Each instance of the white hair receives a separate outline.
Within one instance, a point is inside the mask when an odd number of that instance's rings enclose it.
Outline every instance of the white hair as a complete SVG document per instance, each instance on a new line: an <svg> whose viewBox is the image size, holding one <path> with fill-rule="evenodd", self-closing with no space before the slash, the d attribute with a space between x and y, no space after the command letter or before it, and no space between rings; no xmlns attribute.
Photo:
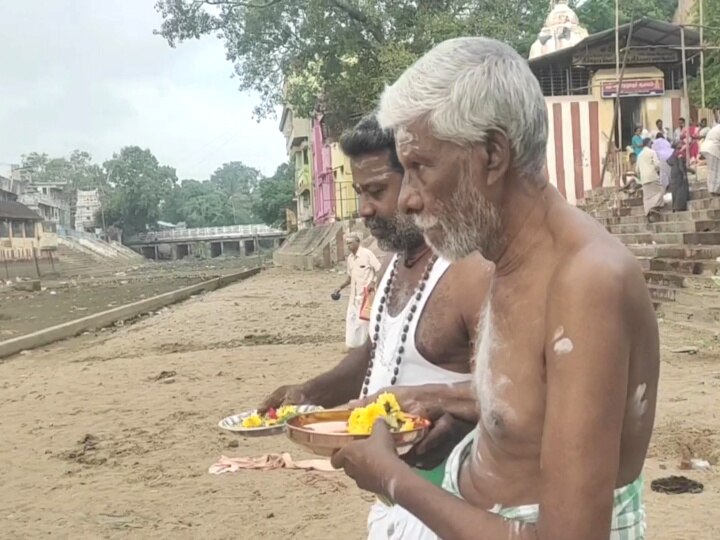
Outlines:
<svg viewBox="0 0 720 540"><path fill-rule="evenodd" d="M508 139L513 153L513 167L519 171L533 174L542 169L546 158L547 132L547 111L542 91L526 60L509 46L493 39L478 37L464 37L445 41L436 46L417 61L392 85L386 88L381 98L378 119L383 128L396 129L408 126L418 120L425 119L435 138L461 145L486 142L489 130L501 131Z"/></svg>
<svg viewBox="0 0 720 540"><path fill-rule="evenodd" d="M361 238L359 234L355 232L350 232L345 235L345 241L346 243L352 241L354 241L361 242Z"/></svg>

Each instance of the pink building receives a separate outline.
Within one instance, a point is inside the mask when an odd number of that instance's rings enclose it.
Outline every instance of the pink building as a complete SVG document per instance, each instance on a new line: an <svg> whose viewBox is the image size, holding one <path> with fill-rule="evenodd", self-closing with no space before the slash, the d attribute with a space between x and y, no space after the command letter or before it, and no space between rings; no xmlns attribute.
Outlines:
<svg viewBox="0 0 720 540"><path fill-rule="evenodd" d="M331 148L325 137L321 113L312 120L312 127L313 183L314 187L313 191L314 201L313 209L314 213L314 225L320 225L335 221L335 189L331 156Z"/></svg>

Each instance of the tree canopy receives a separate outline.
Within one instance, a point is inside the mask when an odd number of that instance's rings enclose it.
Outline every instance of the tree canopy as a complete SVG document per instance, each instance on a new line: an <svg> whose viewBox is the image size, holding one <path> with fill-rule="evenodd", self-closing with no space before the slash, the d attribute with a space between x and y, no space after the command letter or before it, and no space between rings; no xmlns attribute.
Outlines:
<svg viewBox="0 0 720 540"><path fill-rule="evenodd" d="M705 103L707 108L720 109L720 51L707 51L705 55L704 77L705 81ZM703 24L706 28L704 32L705 45L720 46L720 0L704 0ZM690 84L689 88L692 102L699 107L702 105L700 81L699 75ZM694 23L699 24L699 2L696 2L691 13Z"/></svg>
<svg viewBox="0 0 720 540"><path fill-rule="evenodd" d="M319 107L323 109L329 130L336 132L358 115L372 109L384 85L391 82L409 65L435 44L449 38L465 35L489 35L508 42L522 52L528 51L547 13L547 0L383 0L359 2L355 0L157 0L156 7L164 19L159 32L172 45L207 34L218 35L224 40L228 59L234 63L241 89L257 91L262 98L255 112L260 118L272 114L277 105L288 103L298 115L308 117Z"/></svg>
<svg viewBox="0 0 720 540"><path fill-rule="evenodd" d="M550 8L547 0L346 0L157 0L156 7L164 19L158 32L173 46L185 40L198 38L207 34L216 35L224 41L228 59L232 61L241 89L259 92L260 100L255 112L260 117L272 115L278 105L289 105L299 116L310 117L319 107L332 134L351 124L357 116L372 110L383 87L392 82L413 62L434 45L446 39L466 35L483 35L507 42L525 56L542 26ZM613 27L615 0L570 1L577 10L581 22L591 33ZM622 0L621 5L621 23L642 17L671 20L678 0Z"/></svg>
<svg viewBox="0 0 720 540"><path fill-rule="evenodd" d="M294 206L293 202L295 194L294 168L292 164L285 163L280 165L272 176L261 180L258 186L258 194L254 207L255 214L265 223L272 226L286 228L286 209Z"/></svg>
<svg viewBox="0 0 720 540"><path fill-rule="evenodd" d="M128 233L144 231L147 227L155 224L160 217L160 204L171 191L177 180L174 168L160 165L157 159L150 150L134 146L127 146L102 165L108 174L113 191L106 202L105 215L106 223L120 226Z"/></svg>
<svg viewBox="0 0 720 540"><path fill-rule="evenodd" d="M102 169L99 165L92 163L92 156L87 152L79 150L74 150L69 157L59 157L51 158L45 153L33 152L22 156L21 167L25 175L37 183L49 183L66 184L69 189L78 189L85 190L102 188L106 183L106 179Z"/></svg>

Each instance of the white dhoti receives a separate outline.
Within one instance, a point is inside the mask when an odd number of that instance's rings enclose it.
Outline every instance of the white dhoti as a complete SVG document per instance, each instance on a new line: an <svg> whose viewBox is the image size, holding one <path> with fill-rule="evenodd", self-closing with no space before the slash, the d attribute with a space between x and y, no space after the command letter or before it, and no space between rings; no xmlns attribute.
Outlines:
<svg viewBox="0 0 720 540"><path fill-rule="evenodd" d="M372 507L367 521L368 533L368 540L438 540L438 536L416 517L405 509L397 505L387 506L377 501Z"/></svg>
<svg viewBox="0 0 720 540"><path fill-rule="evenodd" d="M349 300L346 316L346 346L349 348L358 348L365 344L368 337L368 321L360 320L360 312L363 300L363 295L351 296Z"/></svg>

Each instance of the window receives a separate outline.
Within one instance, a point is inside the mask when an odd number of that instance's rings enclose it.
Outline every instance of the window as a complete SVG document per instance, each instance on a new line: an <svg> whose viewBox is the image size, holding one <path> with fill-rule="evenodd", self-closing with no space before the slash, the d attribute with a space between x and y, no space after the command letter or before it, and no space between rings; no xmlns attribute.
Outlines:
<svg viewBox="0 0 720 540"><path fill-rule="evenodd" d="M0 238L8 238L9 236L9 229L8 222L9 221L0 219Z"/></svg>
<svg viewBox="0 0 720 540"><path fill-rule="evenodd" d="M23 223L22 221L14 220L15 221L11 221L12 227L12 234L14 238L22 238L24 230Z"/></svg>
<svg viewBox="0 0 720 540"><path fill-rule="evenodd" d="M34 238L35 236L35 226L34 222L30 221L26 221L24 224L25 232L25 237L28 238Z"/></svg>
<svg viewBox="0 0 720 540"><path fill-rule="evenodd" d="M304 149L303 150L303 161L304 165L308 165L309 163L309 156L308 149L306 148Z"/></svg>
<svg viewBox="0 0 720 540"><path fill-rule="evenodd" d="M10 222L12 225L13 234L13 238L22 238L23 236L23 232L25 228L23 227L23 223L24 222L15 220Z"/></svg>

